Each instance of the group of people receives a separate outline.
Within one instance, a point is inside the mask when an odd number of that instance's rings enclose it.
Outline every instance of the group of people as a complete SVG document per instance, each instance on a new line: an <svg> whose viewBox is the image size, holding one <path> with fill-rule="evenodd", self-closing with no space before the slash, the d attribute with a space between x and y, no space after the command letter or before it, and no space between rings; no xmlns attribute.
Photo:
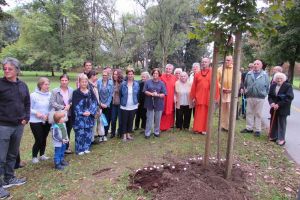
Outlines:
<svg viewBox="0 0 300 200"><path fill-rule="evenodd" d="M19 155L19 147L25 124L29 123L35 140L32 149L32 162L37 163L50 158L45 155L47 137L51 129L54 151L54 162L56 170L62 170L69 165L64 159L64 155L72 152L70 145L70 133L73 128L75 135L75 154L80 155L89 154L93 143L107 142L110 129L110 138L119 137L125 142L133 139L132 131L141 128L145 138L160 137L161 133L172 128L179 130L189 130L192 113L194 117L192 128L193 133L205 135L207 130L207 122L212 73L210 58L203 58L200 63L193 63L191 75L179 68L175 68L172 64L165 65L164 74L159 68L155 68L150 72L142 72L140 81L134 80L135 72L133 68L127 68L124 75L121 69L105 68L102 72L102 77L98 78L98 72L94 70L91 61L85 61L83 65L83 73L79 74L75 84L77 88L73 90L69 85L70 78L65 73L60 78L60 86L49 92L50 82L47 77L39 77L36 90L30 94L27 85L18 78L20 71L20 62L14 58L6 58L3 62L4 77L0 79L0 198L10 195L5 188L26 183L26 179L15 178L14 171L16 159ZM268 75L262 68L262 61L256 60L253 64L253 68L241 75L241 91L247 98L246 129L242 130L243 134L254 132L257 137L261 132L261 124L262 108L264 100L267 95L271 108L271 122L270 141L275 141L280 145L284 145L285 141L286 118L289 112L293 94L292 86L286 82L286 76L279 71L273 77L271 88ZM216 90L213 101L218 102L222 95L221 108L222 106L221 125L223 131L228 131L232 84L233 64L232 56L227 56L223 67L218 68L218 77L215 84Z"/></svg>

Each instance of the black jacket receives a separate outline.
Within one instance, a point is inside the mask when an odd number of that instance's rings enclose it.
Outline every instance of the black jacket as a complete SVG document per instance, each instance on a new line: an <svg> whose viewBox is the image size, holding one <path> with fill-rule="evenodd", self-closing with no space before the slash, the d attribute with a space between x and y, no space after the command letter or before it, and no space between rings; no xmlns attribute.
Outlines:
<svg viewBox="0 0 300 200"><path fill-rule="evenodd" d="M22 120L26 120L28 123L30 116L30 96L29 91L27 86L24 82L19 80L18 78L16 82L13 82L9 81L5 78L0 78L0 125L5 126L13 126L20 125L22 121Z"/></svg>
<svg viewBox="0 0 300 200"><path fill-rule="evenodd" d="M276 88L276 83L271 85L268 96L269 105L270 104L274 103L279 105L279 107L277 111L275 112L278 113L280 115L290 115L290 111L291 103L294 97L293 90L293 89L290 83L284 82L280 88L277 95L276 94L275 90ZM270 111L271 115L274 111L273 108L272 107Z"/></svg>

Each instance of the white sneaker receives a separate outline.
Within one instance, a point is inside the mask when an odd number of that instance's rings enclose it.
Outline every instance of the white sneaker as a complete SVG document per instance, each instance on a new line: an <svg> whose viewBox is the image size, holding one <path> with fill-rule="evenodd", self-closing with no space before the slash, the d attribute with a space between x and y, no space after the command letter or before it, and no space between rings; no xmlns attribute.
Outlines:
<svg viewBox="0 0 300 200"><path fill-rule="evenodd" d="M103 141L106 142L107 141L107 137L105 136L103 136Z"/></svg>
<svg viewBox="0 0 300 200"><path fill-rule="evenodd" d="M32 158L32 163L34 164L39 163L39 159L37 157L33 157L35 158Z"/></svg>
<svg viewBox="0 0 300 200"><path fill-rule="evenodd" d="M39 159L42 161L48 160L50 158L44 155L42 155L42 157L41 155Z"/></svg>
<svg viewBox="0 0 300 200"><path fill-rule="evenodd" d="M88 150L84 151L84 153L89 154L90 152L91 151Z"/></svg>
<svg viewBox="0 0 300 200"><path fill-rule="evenodd" d="M85 154L83 153L85 152L79 152L78 155L80 155L80 156Z"/></svg>
<svg viewBox="0 0 300 200"><path fill-rule="evenodd" d="M103 136L101 136L100 135L99 140L100 143L103 142Z"/></svg>

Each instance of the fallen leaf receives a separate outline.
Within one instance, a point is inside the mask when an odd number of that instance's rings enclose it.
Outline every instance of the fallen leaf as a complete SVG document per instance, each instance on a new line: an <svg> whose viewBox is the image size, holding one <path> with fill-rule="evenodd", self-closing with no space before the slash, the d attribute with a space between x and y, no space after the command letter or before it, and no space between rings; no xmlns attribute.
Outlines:
<svg viewBox="0 0 300 200"><path fill-rule="evenodd" d="M283 188L287 191L292 192L294 191L289 187L288 187Z"/></svg>

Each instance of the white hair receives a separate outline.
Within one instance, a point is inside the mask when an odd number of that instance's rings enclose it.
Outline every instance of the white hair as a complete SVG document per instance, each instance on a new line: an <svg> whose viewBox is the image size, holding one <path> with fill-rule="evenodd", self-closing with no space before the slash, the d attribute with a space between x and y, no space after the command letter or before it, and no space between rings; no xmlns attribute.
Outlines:
<svg viewBox="0 0 300 200"><path fill-rule="evenodd" d="M147 77L148 80L150 77L150 75L148 71L145 71L140 74L143 75Z"/></svg>
<svg viewBox="0 0 300 200"><path fill-rule="evenodd" d="M278 72L276 73L275 74L273 79L276 81L277 78L282 78L284 83L287 79L287 77L284 73Z"/></svg>
<svg viewBox="0 0 300 200"><path fill-rule="evenodd" d="M180 75L184 75L188 76L187 72L183 71L182 71Z"/></svg>
<svg viewBox="0 0 300 200"><path fill-rule="evenodd" d="M200 69L200 63L196 62L197 63L193 63L192 68L195 68L193 67L198 66Z"/></svg>
<svg viewBox="0 0 300 200"><path fill-rule="evenodd" d="M182 73L182 68L176 68L174 71L174 75L178 72Z"/></svg>
<svg viewBox="0 0 300 200"><path fill-rule="evenodd" d="M165 68L169 66L171 66L173 70L174 68L174 66L173 65L169 63L170 64L166 64Z"/></svg>

